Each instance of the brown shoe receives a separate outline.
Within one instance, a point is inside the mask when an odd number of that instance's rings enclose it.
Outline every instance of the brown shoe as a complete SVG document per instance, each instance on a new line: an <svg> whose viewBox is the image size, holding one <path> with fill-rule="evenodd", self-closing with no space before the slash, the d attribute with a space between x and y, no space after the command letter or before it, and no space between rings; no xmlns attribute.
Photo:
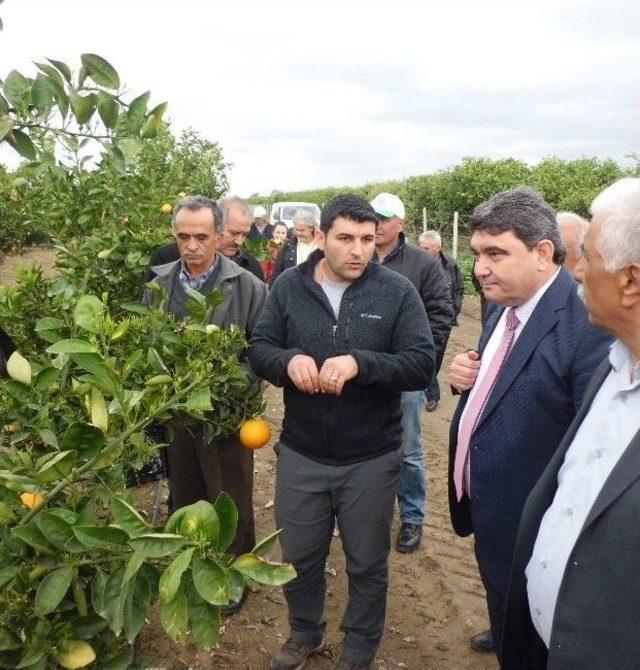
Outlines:
<svg viewBox="0 0 640 670"><path fill-rule="evenodd" d="M316 645L299 644L290 637L283 646L277 653L272 664L272 670L302 670L309 656L317 652L321 651L324 645L323 639Z"/></svg>

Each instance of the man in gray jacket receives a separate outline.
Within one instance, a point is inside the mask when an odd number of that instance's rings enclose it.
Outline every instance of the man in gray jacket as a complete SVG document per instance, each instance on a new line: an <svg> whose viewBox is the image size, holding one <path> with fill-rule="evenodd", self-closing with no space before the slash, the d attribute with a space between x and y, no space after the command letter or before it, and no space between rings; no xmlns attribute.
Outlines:
<svg viewBox="0 0 640 670"><path fill-rule="evenodd" d="M218 289L224 293L224 299L210 317L210 322L226 330L234 325L243 329L249 339L263 307L267 292L265 284L217 251L223 229L222 212L216 203L202 196L190 196L177 203L173 213L172 227L180 253L180 260L151 268L156 280L166 291L165 310L178 318L187 316L186 303L190 293L196 291L206 294ZM234 542L229 549L230 554L250 552L255 544L253 504L253 452L241 445L236 433L207 443L202 430L176 429L173 439L167 450L172 509L177 509L203 499L214 502L221 491L226 491L237 505L239 514L238 530ZM145 301L150 302L150 295L145 293Z"/></svg>

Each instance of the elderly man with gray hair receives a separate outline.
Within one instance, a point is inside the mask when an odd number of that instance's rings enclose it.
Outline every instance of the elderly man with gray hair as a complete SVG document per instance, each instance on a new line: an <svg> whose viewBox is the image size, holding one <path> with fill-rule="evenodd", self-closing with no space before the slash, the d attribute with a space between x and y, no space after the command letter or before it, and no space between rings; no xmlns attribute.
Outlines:
<svg viewBox="0 0 640 670"><path fill-rule="evenodd" d="M231 243L232 238L225 235L222 210L216 203L203 196L190 196L178 202L173 210L172 225L180 259L152 268L154 279L165 291L164 309L180 320L187 316L187 302L191 294L198 292L205 295L217 290L222 291L224 298L209 317L209 323L224 329L239 327L250 338L265 303L267 286L222 253L222 245ZM204 424L190 429L175 426L171 442L166 448L172 511L204 499L214 503L221 491L226 491L236 503L239 516L237 533L228 553L239 554L249 552L255 544L255 531L253 507L253 452L243 447L235 433L209 441ZM227 615L240 608L243 600L226 609ZM148 305L152 300L151 292L147 290L143 299Z"/></svg>
<svg viewBox="0 0 640 670"><path fill-rule="evenodd" d="M567 252L564 264L567 269L576 280L580 281L576 273L576 267L582 255L581 247L589 222L574 212L559 212L556 217L559 231Z"/></svg>
<svg viewBox="0 0 640 670"><path fill-rule="evenodd" d="M424 250L441 263L449 282L451 296L454 312L453 327L458 325L457 317L461 310L464 294L464 280L457 263L452 256L446 255L442 252L442 239L440 233L435 230L427 230L418 237L419 247ZM441 366L449 334L448 332L445 343L438 351L434 375L430 386L425 390L426 404L427 411L431 412L436 409L440 399L440 389L437 376Z"/></svg>
<svg viewBox="0 0 640 670"><path fill-rule="evenodd" d="M287 243L280 253L277 259L272 282L285 270L306 261L310 254L317 248L315 240L315 236L316 232L319 228L319 221L316 215L312 212L302 208L297 210L293 218L293 228L295 232L295 236Z"/></svg>
<svg viewBox="0 0 640 670"><path fill-rule="evenodd" d="M640 619L640 535L638 527L640 504L640 179L624 178L604 190L591 204L592 220L585 237L577 270L590 321L610 331L616 338L608 354L591 379L578 414L525 504L518 534L505 623L502 670L556 670L572 668L583 670L635 670L639 667L640 641L637 624Z"/></svg>
<svg viewBox="0 0 640 670"><path fill-rule="evenodd" d="M566 253L557 228L555 211L537 193L527 187L496 194L476 208L470 218L471 237L470 246L475 258L475 272L487 300L496 304L486 317L478 348L455 356L451 365L450 382L462 394L450 428L449 502L453 528L461 537L474 533L474 547L480 573L486 591L491 630L473 637L472 647L485 651L495 648L499 652L511 564L520 515L527 496L553 456L581 404L589 378L606 354L611 340L608 334L588 322L585 307L578 295L575 282L562 264Z"/></svg>

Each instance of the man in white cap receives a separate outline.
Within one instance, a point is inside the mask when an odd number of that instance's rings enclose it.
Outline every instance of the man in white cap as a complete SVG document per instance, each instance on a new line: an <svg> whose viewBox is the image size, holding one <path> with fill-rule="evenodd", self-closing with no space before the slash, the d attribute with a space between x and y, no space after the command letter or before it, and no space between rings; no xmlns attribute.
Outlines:
<svg viewBox="0 0 640 670"><path fill-rule="evenodd" d="M405 208L399 197L389 193L381 193L370 202L379 218L375 243L378 261L384 266L405 276L413 283L421 298L431 326L437 357L441 358L454 318L454 313L448 278L439 262L429 254L406 240L403 230L405 219ZM396 542L396 550L407 554L417 550L420 544L425 513L425 501L427 489L420 423L420 419L423 403L421 392L403 392L401 398L403 435L403 461L398 494L398 501L402 526Z"/></svg>
<svg viewBox="0 0 640 670"><path fill-rule="evenodd" d="M272 239L274 226L268 222L266 209L262 205L258 205L254 208L253 215L253 222L247 237L251 240L255 240L260 241Z"/></svg>

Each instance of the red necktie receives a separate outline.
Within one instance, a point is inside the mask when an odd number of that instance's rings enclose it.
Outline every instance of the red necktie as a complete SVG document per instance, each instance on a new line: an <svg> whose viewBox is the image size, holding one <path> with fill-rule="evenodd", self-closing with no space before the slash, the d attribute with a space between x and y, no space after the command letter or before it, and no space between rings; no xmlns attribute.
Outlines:
<svg viewBox="0 0 640 670"><path fill-rule="evenodd" d="M458 501L461 500L464 492L463 483L465 464L469 450L471 438L497 380L499 374L514 342L515 334L519 321L514 308L510 308L507 313L505 330L498 348L478 388L467 406L463 419L460 424L457 447L454 464L454 482Z"/></svg>

